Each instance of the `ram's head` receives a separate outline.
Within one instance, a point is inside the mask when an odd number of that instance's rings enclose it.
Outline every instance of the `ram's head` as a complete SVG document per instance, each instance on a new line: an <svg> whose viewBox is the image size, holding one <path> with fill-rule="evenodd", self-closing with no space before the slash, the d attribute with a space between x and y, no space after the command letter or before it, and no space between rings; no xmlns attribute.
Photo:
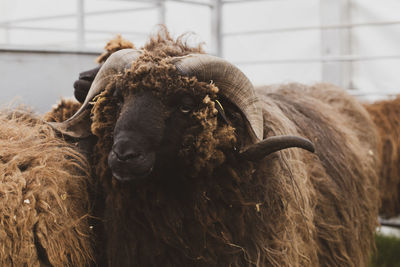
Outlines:
<svg viewBox="0 0 400 267"><path fill-rule="evenodd" d="M154 58L145 52L131 49L124 49L113 54L105 63L97 75L80 110L66 122L52 125L59 131L66 135L76 138L84 138L92 134L96 135L106 144L104 148L108 154L108 164L115 178L122 181L142 179L156 172L164 172L176 170L184 166L192 167L191 174L210 170L224 162L230 157L234 160L258 160L273 152L290 147L299 147L313 151L313 146L311 142L300 137L292 136L271 137L263 140L263 117L259 101L249 80L238 68L222 59L204 54L192 54L180 57Z"/></svg>

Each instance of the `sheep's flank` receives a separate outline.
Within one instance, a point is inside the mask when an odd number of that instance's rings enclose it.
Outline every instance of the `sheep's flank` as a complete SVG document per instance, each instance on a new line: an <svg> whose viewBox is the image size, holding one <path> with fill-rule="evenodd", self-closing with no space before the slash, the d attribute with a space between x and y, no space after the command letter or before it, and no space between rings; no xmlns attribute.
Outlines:
<svg viewBox="0 0 400 267"><path fill-rule="evenodd" d="M87 266L92 262L93 256L88 220L89 204L87 189L89 171L87 162L76 150L76 148L57 137L53 129L39 120L31 113L24 111L1 111L0 116L0 259L0 266Z"/></svg>

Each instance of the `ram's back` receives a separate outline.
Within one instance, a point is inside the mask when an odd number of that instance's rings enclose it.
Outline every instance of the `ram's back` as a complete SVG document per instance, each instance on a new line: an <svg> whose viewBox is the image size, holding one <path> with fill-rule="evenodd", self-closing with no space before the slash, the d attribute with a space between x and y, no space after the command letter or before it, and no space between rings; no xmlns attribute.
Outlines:
<svg viewBox="0 0 400 267"><path fill-rule="evenodd" d="M373 124L367 112L359 102L341 89L329 84L317 84L313 86L306 86L298 84L289 84L280 86L259 87L258 92L262 101L264 112L264 126L266 135L287 134L298 134L310 139L315 145L316 151L314 155L304 151L297 160L303 162L307 172L311 194L316 197L310 198L314 213L315 237L317 241L319 262L327 266L353 266L367 266L369 259L365 252L370 250L373 245L373 235L377 220L379 200L377 186L378 181L377 172L379 168L378 149L378 138ZM292 170L295 176L297 170Z"/></svg>

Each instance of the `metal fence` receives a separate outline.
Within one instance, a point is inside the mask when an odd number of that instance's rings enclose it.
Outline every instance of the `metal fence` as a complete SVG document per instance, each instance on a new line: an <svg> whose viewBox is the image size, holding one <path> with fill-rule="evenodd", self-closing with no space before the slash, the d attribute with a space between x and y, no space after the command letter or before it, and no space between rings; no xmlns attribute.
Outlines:
<svg viewBox="0 0 400 267"><path fill-rule="evenodd" d="M321 66L322 80L336 84L345 88L352 89L354 94L361 95L365 94L352 85L352 64L356 62L395 59L400 59L400 54L387 54L383 52L379 55L358 55L351 52L351 35L353 29L369 27L382 27L400 25L400 20L377 21L361 23L352 23L349 10L351 6L351 0L320 0L320 25L313 25L297 27L267 28L260 30L253 30L230 32L225 32L223 28L223 10L227 5L244 4L251 4L255 2L282 1L284 0L212 0L208 1L182 0L126 0L133 3L140 3L142 6L129 8L95 11L89 12L85 11L85 0L76 0L76 12L59 16L51 16L35 17L4 21L0 21L0 26L5 32L19 29L52 32L73 32L76 36L76 48L68 50L94 52L86 49L86 35L90 33L114 33L114 31L104 30L90 30L86 28L85 21L87 17L109 14L143 12L154 10L158 10L158 23L164 24L166 20L166 2L173 2L198 6L208 7L210 11L211 24L211 53L220 56L224 56L224 38L235 36L258 36L279 33L293 33L311 31L318 31L321 35L321 51L320 56L312 57L299 57L280 59L262 59L247 61L240 61L232 62L240 66L253 65L265 65L311 63L320 62ZM22 23L42 21L52 21L65 18L76 18L76 29L19 25ZM147 36L148 32L136 31L123 31L120 33L132 36ZM14 49L14 47L7 46L7 41L0 49ZM389 93L380 91L379 94L387 94Z"/></svg>

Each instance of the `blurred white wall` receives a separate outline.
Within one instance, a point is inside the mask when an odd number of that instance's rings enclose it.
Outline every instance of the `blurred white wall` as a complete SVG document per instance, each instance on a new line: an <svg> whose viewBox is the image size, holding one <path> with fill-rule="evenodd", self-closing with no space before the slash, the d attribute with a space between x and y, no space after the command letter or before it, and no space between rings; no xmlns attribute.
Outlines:
<svg viewBox="0 0 400 267"><path fill-rule="evenodd" d="M375 96L381 97L380 92L395 94L400 94L400 23L387 26L383 26L361 27L352 29L352 52L357 55L379 56L380 55L397 55L397 58L353 62L353 81L354 87L364 92L376 94ZM400 21L400 1L396 0L386 0L382 1L366 0L353 0L352 3L351 15L353 23L389 21Z"/></svg>
<svg viewBox="0 0 400 267"><path fill-rule="evenodd" d="M224 11L224 31L230 33L270 29L319 25L319 0L282 1L269 1L249 3L226 4ZM320 32L316 30L313 31L283 32L279 32L264 34L228 36L224 39L224 55L229 61L238 62L258 60L278 60L295 58L320 57ZM313 83L321 80L321 65L318 61L311 63L294 63L258 64L254 65L250 64L238 64L241 68L255 84L264 84L288 82L292 82Z"/></svg>
<svg viewBox="0 0 400 267"><path fill-rule="evenodd" d="M14 51L6 52L4 51L0 53L0 71L1 75L0 84L0 107L8 107L11 103L13 106L22 104L27 105L37 111L42 112L49 111L52 105L57 103L63 97L72 97L73 92L72 84L78 77L78 73L83 70L93 68L95 55L91 54L85 54L57 53L34 51L35 52L23 51Z"/></svg>

